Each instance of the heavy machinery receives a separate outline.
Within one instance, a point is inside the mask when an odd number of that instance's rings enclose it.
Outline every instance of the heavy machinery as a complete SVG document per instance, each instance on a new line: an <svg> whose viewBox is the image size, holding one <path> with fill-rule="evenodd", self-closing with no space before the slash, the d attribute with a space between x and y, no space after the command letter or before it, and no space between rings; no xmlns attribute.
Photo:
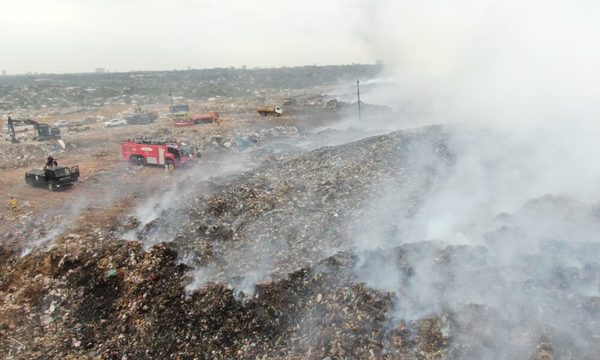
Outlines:
<svg viewBox="0 0 600 360"><path fill-rule="evenodd" d="M191 116L174 116L173 118L174 122L174 126L179 127L191 126L202 123L209 123L218 124L221 120L218 113L214 111L211 111L206 113L200 114L195 114Z"/></svg>
<svg viewBox="0 0 600 360"><path fill-rule="evenodd" d="M53 127L49 125L45 124L41 124L33 120L29 119L13 119L9 116L7 120L7 124L6 129L11 138L11 142L16 143L20 142L16 137L16 133L18 128L24 128L25 130L33 128L37 133L37 141L44 141L56 139L61 139L61 130L57 127Z"/></svg>
<svg viewBox="0 0 600 360"><path fill-rule="evenodd" d="M80 175L79 167L76 165L71 167L57 166L46 167L42 169L33 169L26 172L25 177L25 182L29 185L39 187L46 187L51 191L62 189L72 186L78 179Z"/></svg>
<svg viewBox="0 0 600 360"><path fill-rule="evenodd" d="M123 159L137 165L155 164L156 165L166 165L170 167L180 166L189 162L194 161L197 157L197 150L194 148L182 142L169 139L165 140L149 139L137 138L139 139L128 139L122 143L122 153Z"/></svg>
<svg viewBox="0 0 600 360"><path fill-rule="evenodd" d="M209 112L201 114L195 114L191 116L191 120L192 120L194 124L203 123L218 123L220 122L220 118L218 112L213 111L209 111Z"/></svg>
<svg viewBox="0 0 600 360"><path fill-rule="evenodd" d="M176 127L183 127L190 126L202 123L219 123L221 120L218 113L215 111L210 111L205 113L199 114L191 114L189 105L187 104L172 104L169 108L170 115L173 121L173 125Z"/></svg>
<svg viewBox="0 0 600 360"><path fill-rule="evenodd" d="M174 126L192 126L191 118L189 114L190 109L188 104L172 104L169 108L170 116L173 122Z"/></svg>
<svg viewBox="0 0 600 360"><path fill-rule="evenodd" d="M261 116L265 116L269 115L274 116L278 116L278 117L282 115L283 111L280 106L264 106L266 107L262 107L256 108L256 110Z"/></svg>
<svg viewBox="0 0 600 360"><path fill-rule="evenodd" d="M169 107L169 111L171 114L180 113L187 113L190 111L189 106L188 104L174 104Z"/></svg>
<svg viewBox="0 0 600 360"><path fill-rule="evenodd" d="M158 118L158 114L156 112L144 111L137 105L133 113L124 114L123 116L128 124L145 124L152 123Z"/></svg>

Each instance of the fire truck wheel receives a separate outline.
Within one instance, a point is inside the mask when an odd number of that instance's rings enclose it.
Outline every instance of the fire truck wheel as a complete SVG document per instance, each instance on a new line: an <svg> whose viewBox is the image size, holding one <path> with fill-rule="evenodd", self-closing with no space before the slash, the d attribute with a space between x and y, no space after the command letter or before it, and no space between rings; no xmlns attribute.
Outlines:
<svg viewBox="0 0 600 360"><path fill-rule="evenodd" d="M165 162L166 166L171 169L175 167L175 164L173 160L171 159L167 159Z"/></svg>

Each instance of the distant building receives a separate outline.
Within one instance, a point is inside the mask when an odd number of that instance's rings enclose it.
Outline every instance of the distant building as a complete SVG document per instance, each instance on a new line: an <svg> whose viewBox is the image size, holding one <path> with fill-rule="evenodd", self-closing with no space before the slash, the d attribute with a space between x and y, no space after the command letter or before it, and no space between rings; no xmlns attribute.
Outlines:
<svg viewBox="0 0 600 360"><path fill-rule="evenodd" d="M96 68L95 70L95 74L96 73L102 74L106 72L105 69L106 68Z"/></svg>
<svg viewBox="0 0 600 360"><path fill-rule="evenodd" d="M375 63L375 65L380 65L378 66L384 65L384 64L383 60L376 60Z"/></svg>
<svg viewBox="0 0 600 360"><path fill-rule="evenodd" d="M6 76L6 70L3 69L2 72L2 76Z"/></svg>

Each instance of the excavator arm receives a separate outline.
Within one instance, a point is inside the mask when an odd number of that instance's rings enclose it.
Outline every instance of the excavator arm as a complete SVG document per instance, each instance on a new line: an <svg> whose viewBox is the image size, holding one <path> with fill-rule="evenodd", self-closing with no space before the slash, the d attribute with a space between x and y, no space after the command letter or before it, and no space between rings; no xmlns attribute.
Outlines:
<svg viewBox="0 0 600 360"><path fill-rule="evenodd" d="M9 116L8 115L7 123L7 127L11 138L11 142L14 143L19 143L19 140L17 140L13 121L11 117Z"/></svg>
<svg viewBox="0 0 600 360"><path fill-rule="evenodd" d="M52 127L46 124L41 124L34 120L28 119L22 119L14 120L9 117L8 124L9 132L11 136L11 142L16 143L20 142L16 138L16 134L14 126L15 122L22 124L32 125L37 133L39 140L43 141L53 139L60 139L60 129L58 128Z"/></svg>
<svg viewBox="0 0 600 360"><path fill-rule="evenodd" d="M40 125L39 123L33 120L29 119L26 119L22 120L22 121L27 124L32 125L34 126L36 130L39 129L39 125Z"/></svg>

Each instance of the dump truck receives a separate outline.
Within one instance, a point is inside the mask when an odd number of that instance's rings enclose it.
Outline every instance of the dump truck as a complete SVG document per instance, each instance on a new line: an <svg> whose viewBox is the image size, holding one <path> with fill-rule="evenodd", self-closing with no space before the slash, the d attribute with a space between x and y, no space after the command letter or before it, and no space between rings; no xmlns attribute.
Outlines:
<svg viewBox="0 0 600 360"><path fill-rule="evenodd" d="M268 116L266 115L275 116L281 116L283 112L280 106L266 106L264 107L260 107L256 108L256 111L262 116Z"/></svg>
<svg viewBox="0 0 600 360"><path fill-rule="evenodd" d="M25 177L25 181L28 185L38 187L46 187L51 191L53 191L67 188L73 185L78 179L80 175L79 165L71 166L70 167L58 166L46 167L42 169L33 169L26 172Z"/></svg>
<svg viewBox="0 0 600 360"><path fill-rule="evenodd" d="M170 139L163 140L157 139L151 139L139 138L135 139L128 139L122 142L122 158L136 165L166 165L170 167L175 167L183 165L189 162L194 161L197 157L197 150L183 142Z"/></svg>

